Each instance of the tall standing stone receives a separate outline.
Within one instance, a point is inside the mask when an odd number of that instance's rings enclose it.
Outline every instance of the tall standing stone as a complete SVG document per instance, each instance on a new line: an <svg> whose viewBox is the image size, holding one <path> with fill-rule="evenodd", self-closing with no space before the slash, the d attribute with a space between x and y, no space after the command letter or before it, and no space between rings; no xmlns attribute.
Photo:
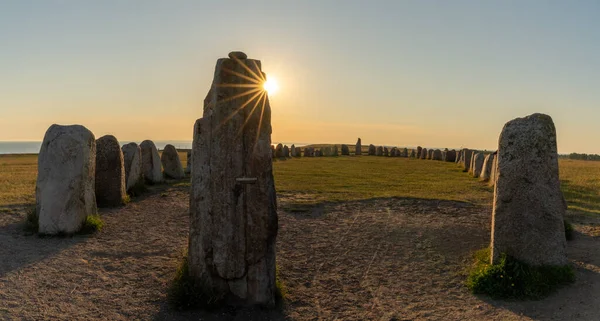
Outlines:
<svg viewBox="0 0 600 321"><path fill-rule="evenodd" d="M283 152L283 145L280 143L276 145L275 152L275 157L280 158L284 157Z"/></svg>
<svg viewBox="0 0 600 321"><path fill-rule="evenodd" d="M38 173L36 185L36 213L38 217L39 233L43 234L74 233L80 230L87 216L97 214L97 207L95 193L95 175L96 145L94 135L86 128L79 125L64 126L53 124L47 131L44 137L38 158Z"/></svg>
<svg viewBox="0 0 600 321"><path fill-rule="evenodd" d="M283 150L283 157L287 158L290 157L289 153L289 149L287 145L284 145Z"/></svg>
<svg viewBox="0 0 600 321"><path fill-rule="evenodd" d="M432 156L432 160L442 161L443 159L442 155L442 151L438 149L437 149L433 151Z"/></svg>
<svg viewBox="0 0 600 321"><path fill-rule="evenodd" d="M126 187L127 191L129 191L138 184L143 184L142 162L142 158L141 149L136 143L132 142L125 145L121 148L123 155L124 164L126 180Z"/></svg>
<svg viewBox="0 0 600 321"><path fill-rule="evenodd" d="M409 156L408 151L407 147L406 149L405 147L402 151L402 155L400 156L404 157L408 157Z"/></svg>
<svg viewBox="0 0 600 321"><path fill-rule="evenodd" d="M433 149L429 149L427 155L427 159L429 159L429 160L433 159L433 154L434 150Z"/></svg>
<svg viewBox="0 0 600 321"><path fill-rule="evenodd" d="M275 188L272 169L271 144L271 110L267 94L260 84L264 75L259 61L241 57L233 52L229 58L218 59L211 89L205 101L203 118L196 121L194 132L192 185L190 213L189 267L191 276L204 290L213 293L213 297L228 299L230 304L274 306L276 288L275 281L275 248L278 224ZM244 95L255 82L258 96Z"/></svg>
<svg viewBox="0 0 600 321"><path fill-rule="evenodd" d="M152 184L163 182L164 180L161 167L161 161L160 156L156 147L154 143L149 140L144 140L140 145L141 150L142 154L142 161L143 175L147 183Z"/></svg>
<svg viewBox="0 0 600 321"><path fill-rule="evenodd" d="M368 155L371 156L375 156L376 154L376 147L372 144L370 144L368 150Z"/></svg>
<svg viewBox="0 0 600 321"><path fill-rule="evenodd" d="M526 117L514 119L505 125L499 139L497 171L492 222L491 246L492 254L492 263L497 263L501 252L533 266L548 265L560 266L568 263L566 255L566 241L564 229L564 221L565 208L560 187L555 125L550 116L542 114L534 114Z"/></svg>
<svg viewBox="0 0 600 321"><path fill-rule="evenodd" d="M422 148L421 150L421 154L420 158L422 159L426 159L428 154L428 152L427 148Z"/></svg>
<svg viewBox="0 0 600 321"><path fill-rule="evenodd" d="M355 148L355 155L360 156L362 153L362 149L361 138L358 138Z"/></svg>
<svg viewBox="0 0 600 321"><path fill-rule="evenodd" d="M292 144L290 150L291 157L297 157L296 152L296 148L294 144Z"/></svg>
<svg viewBox="0 0 600 321"><path fill-rule="evenodd" d="M383 147L383 155L387 157L389 156L389 149L387 147Z"/></svg>
<svg viewBox="0 0 600 321"><path fill-rule="evenodd" d="M181 163L180 158L176 149L173 145L167 144L164 149L161 157L161 161L164 171L164 175L170 178L175 179L180 179L186 177Z"/></svg>
<svg viewBox="0 0 600 321"><path fill-rule="evenodd" d="M461 156L462 158L461 163L463 166L463 172L468 172L470 168L471 164L471 159L474 151L464 148Z"/></svg>
<svg viewBox="0 0 600 321"><path fill-rule="evenodd" d="M490 181L490 177L492 170L492 168L496 154L496 152L493 153L488 155L486 155L484 160L481 173L480 176L480 180L486 182Z"/></svg>
<svg viewBox="0 0 600 321"><path fill-rule="evenodd" d="M421 158L423 149L421 146L418 146L416 152L416 156L417 158Z"/></svg>
<svg viewBox="0 0 600 321"><path fill-rule="evenodd" d="M416 154L417 156L415 149L411 149L409 156L409 158L413 158L417 157Z"/></svg>
<svg viewBox="0 0 600 321"><path fill-rule="evenodd" d="M337 144L333 146L332 155L333 156L339 156L339 153Z"/></svg>
<svg viewBox="0 0 600 321"><path fill-rule="evenodd" d="M378 146L376 150L376 156L383 156L383 148L382 146Z"/></svg>
<svg viewBox="0 0 600 321"><path fill-rule="evenodd" d="M350 155L349 149L348 145L342 144L341 147L341 155L346 156Z"/></svg>
<svg viewBox="0 0 600 321"><path fill-rule="evenodd" d="M304 157L313 157L314 155L314 148L312 147L305 147L304 150Z"/></svg>
<svg viewBox="0 0 600 321"><path fill-rule="evenodd" d="M483 152L478 152L480 153L475 153L473 159L473 163L472 168L473 166L472 176L475 178L479 178L481 174L483 168L483 164L485 159L485 156Z"/></svg>
<svg viewBox="0 0 600 321"><path fill-rule="evenodd" d="M96 161L95 188L96 200L98 207L104 207L117 206L125 204L126 196L126 185L124 161L124 157L118 141L113 135L106 135L96 140Z"/></svg>
<svg viewBox="0 0 600 321"><path fill-rule="evenodd" d="M497 151L493 154L495 154L492 165L490 174L490 178L488 184L490 186L494 186L495 184L497 173L497 162L498 160Z"/></svg>

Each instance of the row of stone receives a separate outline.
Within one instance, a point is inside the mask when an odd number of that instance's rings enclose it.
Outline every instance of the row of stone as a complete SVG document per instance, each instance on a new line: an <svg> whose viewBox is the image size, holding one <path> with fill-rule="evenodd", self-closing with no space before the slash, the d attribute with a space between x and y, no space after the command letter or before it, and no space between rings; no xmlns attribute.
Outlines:
<svg viewBox="0 0 600 321"><path fill-rule="evenodd" d="M39 234L73 233L78 231L87 216L96 214L98 207L118 206L125 203L127 196L136 186L144 183L153 184L162 182L165 176L178 179L185 176L176 148L167 144L161 158L154 143L149 140L143 141L139 146L135 143L130 143L121 147L115 136L108 135L95 139L93 133L83 126L77 125L65 126L53 125L46 131L38 159L38 175L36 185L36 212L39 222Z"/></svg>
<svg viewBox="0 0 600 321"><path fill-rule="evenodd" d="M497 155L497 151L489 153L484 151L480 151L468 149L465 148L459 152L459 156L456 161L462 167L464 172L466 172L473 177L485 182L489 182L490 186L494 184L496 173Z"/></svg>

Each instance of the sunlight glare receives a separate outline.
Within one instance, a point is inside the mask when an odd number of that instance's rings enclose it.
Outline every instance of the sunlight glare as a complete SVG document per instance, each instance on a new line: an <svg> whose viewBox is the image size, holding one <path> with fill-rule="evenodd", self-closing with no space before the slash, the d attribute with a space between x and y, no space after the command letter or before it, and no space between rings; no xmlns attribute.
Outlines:
<svg viewBox="0 0 600 321"><path fill-rule="evenodd" d="M267 77L267 79L264 83L263 86L264 90L266 90L270 96L274 95L279 89L279 87L276 79L272 77Z"/></svg>

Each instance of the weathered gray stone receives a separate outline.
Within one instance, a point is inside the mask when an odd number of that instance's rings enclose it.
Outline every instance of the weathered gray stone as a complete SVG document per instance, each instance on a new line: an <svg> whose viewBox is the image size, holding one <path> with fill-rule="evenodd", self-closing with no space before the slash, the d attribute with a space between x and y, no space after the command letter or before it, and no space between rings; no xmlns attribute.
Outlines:
<svg viewBox="0 0 600 321"><path fill-rule="evenodd" d="M283 157L287 158L290 157L289 153L289 149L287 145L284 145L282 152L283 152Z"/></svg>
<svg viewBox="0 0 600 321"><path fill-rule="evenodd" d="M434 151L433 149L429 149L427 155L427 159L431 160L433 157L433 151Z"/></svg>
<svg viewBox="0 0 600 321"><path fill-rule="evenodd" d="M374 145L370 144L368 150L368 155L371 156L375 156L376 154L376 147Z"/></svg>
<svg viewBox="0 0 600 321"><path fill-rule="evenodd" d="M555 125L549 115L534 114L529 116L512 120L505 125L500 136L497 158L497 171L492 222L491 248L492 252L492 263L497 263L501 252L533 266L548 265L564 265L568 263L566 255L566 242L563 222L565 211L564 199L560 187Z"/></svg>
<svg viewBox="0 0 600 321"><path fill-rule="evenodd" d="M245 104L252 96L242 94L254 83L246 79L262 75L259 60L218 59L212 87L205 102L203 118L196 121L194 132L189 244L188 259L191 277L215 298L231 298L229 304L273 306L275 301L275 248L278 225L276 199L272 168L271 141L271 110L266 92L254 99L260 102L260 108L252 108L253 103ZM225 84L230 85L240 84L244 86L221 86ZM221 125L227 119L227 126Z"/></svg>
<svg viewBox="0 0 600 321"><path fill-rule="evenodd" d="M188 151L187 152L187 156L186 167L184 171L186 175L191 173L191 166L193 162L192 159L192 151L190 150Z"/></svg>
<svg viewBox="0 0 600 321"><path fill-rule="evenodd" d="M420 158L422 159L426 159L428 154L428 150L426 148L422 148L421 150L421 154Z"/></svg>
<svg viewBox="0 0 600 321"><path fill-rule="evenodd" d="M342 144L341 147L341 155L346 156L350 155L349 149L348 145Z"/></svg>
<svg viewBox="0 0 600 321"><path fill-rule="evenodd" d="M356 155L360 156L362 153L362 147L361 140L362 139L358 138L355 148L355 155Z"/></svg>
<svg viewBox="0 0 600 321"><path fill-rule="evenodd" d="M473 153L471 155L471 159L469 168L468 173L468 174L473 175L474 171L475 164L474 159L475 161L475 156L477 153L477 151L473 151Z"/></svg>
<svg viewBox="0 0 600 321"><path fill-rule="evenodd" d="M485 158L484 152L474 153L472 168L473 166L472 176L475 178L479 178L481 174L483 167L483 165Z"/></svg>
<svg viewBox="0 0 600 321"><path fill-rule="evenodd" d="M276 145L275 152L275 157L279 158L283 158L284 157L283 152L283 145L280 143Z"/></svg>
<svg viewBox="0 0 600 321"><path fill-rule="evenodd" d="M386 147L384 147L383 150L383 156L384 156L388 157L389 155L389 149Z"/></svg>
<svg viewBox="0 0 600 321"><path fill-rule="evenodd" d="M461 164L463 168L463 172L468 172L470 168L471 164L471 159L473 155L473 151L465 148L464 150L463 148L462 155Z"/></svg>
<svg viewBox="0 0 600 321"><path fill-rule="evenodd" d="M417 154L416 153L415 149L411 149L409 156L409 158L415 158Z"/></svg>
<svg viewBox="0 0 600 321"><path fill-rule="evenodd" d="M164 181L163 175L161 167L161 161L160 156L156 147L154 143L149 140L144 140L140 145L141 150L142 154L142 163L143 175L146 182L150 184L154 184L159 183Z"/></svg>
<svg viewBox="0 0 600 321"><path fill-rule="evenodd" d="M494 186L495 184L497 173L497 159L498 161L497 151L493 154L495 154L490 174L490 178L488 184L490 186Z"/></svg>
<svg viewBox="0 0 600 321"><path fill-rule="evenodd" d="M441 150L437 149L433 151L432 156L432 160L442 161L443 159Z"/></svg>
<svg viewBox="0 0 600 321"><path fill-rule="evenodd" d="M126 188L129 192L135 185L139 184L143 184L142 162L142 158L141 149L136 143L132 142L122 146L123 157L124 163L126 182Z"/></svg>
<svg viewBox="0 0 600 321"><path fill-rule="evenodd" d="M382 146L378 146L376 150L376 156L383 156L383 148Z"/></svg>
<svg viewBox="0 0 600 321"><path fill-rule="evenodd" d="M447 150L445 156L444 161L449 162L455 162L457 157L456 152L455 150Z"/></svg>
<svg viewBox="0 0 600 321"><path fill-rule="evenodd" d="M124 157L118 141L113 135L106 135L96 140L96 162L95 185L96 202L98 207L107 207L123 205L127 197L126 190L126 184L124 162Z"/></svg>
<svg viewBox="0 0 600 321"><path fill-rule="evenodd" d="M492 168L496 154L496 152L487 155L484 160L481 173L480 176L480 180L486 182L490 180L490 176L492 171Z"/></svg>
<svg viewBox="0 0 600 321"><path fill-rule="evenodd" d="M177 151L175 147L171 144L167 144L162 152L161 161L165 176L174 179L180 179L185 177L185 174Z"/></svg>
<svg viewBox="0 0 600 321"><path fill-rule="evenodd" d="M396 147L392 147L394 148L391 148L390 153L390 157L399 157L399 151Z"/></svg>
<svg viewBox="0 0 600 321"><path fill-rule="evenodd" d="M292 144L290 150L291 157L297 157L296 148L294 144Z"/></svg>
<svg viewBox="0 0 600 321"><path fill-rule="evenodd" d="M95 170L96 150L95 137L89 130L80 125L62 126L54 124L47 131L44 137L38 158L38 173L36 185L36 214L38 215L39 233L52 235L62 233L72 234L79 231L87 216L97 214L97 207L95 193Z"/></svg>

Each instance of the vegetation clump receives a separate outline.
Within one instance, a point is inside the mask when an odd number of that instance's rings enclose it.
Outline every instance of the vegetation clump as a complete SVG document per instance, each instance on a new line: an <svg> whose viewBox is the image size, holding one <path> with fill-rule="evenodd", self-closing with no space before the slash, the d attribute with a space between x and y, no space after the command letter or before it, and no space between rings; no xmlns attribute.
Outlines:
<svg viewBox="0 0 600 321"><path fill-rule="evenodd" d="M101 219L100 215L96 214L95 215L91 215L87 216L85 221L81 229L77 234L91 234L95 232L99 231L103 228L104 224L103 220Z"/></svg>
<svg viewBox="0 0 600 321"><path fill-rule="evenodd" d="M87 235L99 231L103 228L104 224L103 220L101 219L100 215L96 214L87 216L81 228L78 232L74 233L76 235ZM33 234L37 234L39 231L39 218L37 214L35 206L34 205L27 213L24 226L24 230L29 233ZM62 233L56 236L70 236L66 234Z"/></svg>
<svg viewBox="0 0 600 321"><path fill-rule="evenodd" d="M575 278L574 272L571 266L531 266L502 253L498 264L490 265L490 249L486 248L475 252L475 262L471 270L467 280L467 287L475 294L485 294L495 299L518 299L523 300L544 298L561 286L574 282Z"/></svg>

